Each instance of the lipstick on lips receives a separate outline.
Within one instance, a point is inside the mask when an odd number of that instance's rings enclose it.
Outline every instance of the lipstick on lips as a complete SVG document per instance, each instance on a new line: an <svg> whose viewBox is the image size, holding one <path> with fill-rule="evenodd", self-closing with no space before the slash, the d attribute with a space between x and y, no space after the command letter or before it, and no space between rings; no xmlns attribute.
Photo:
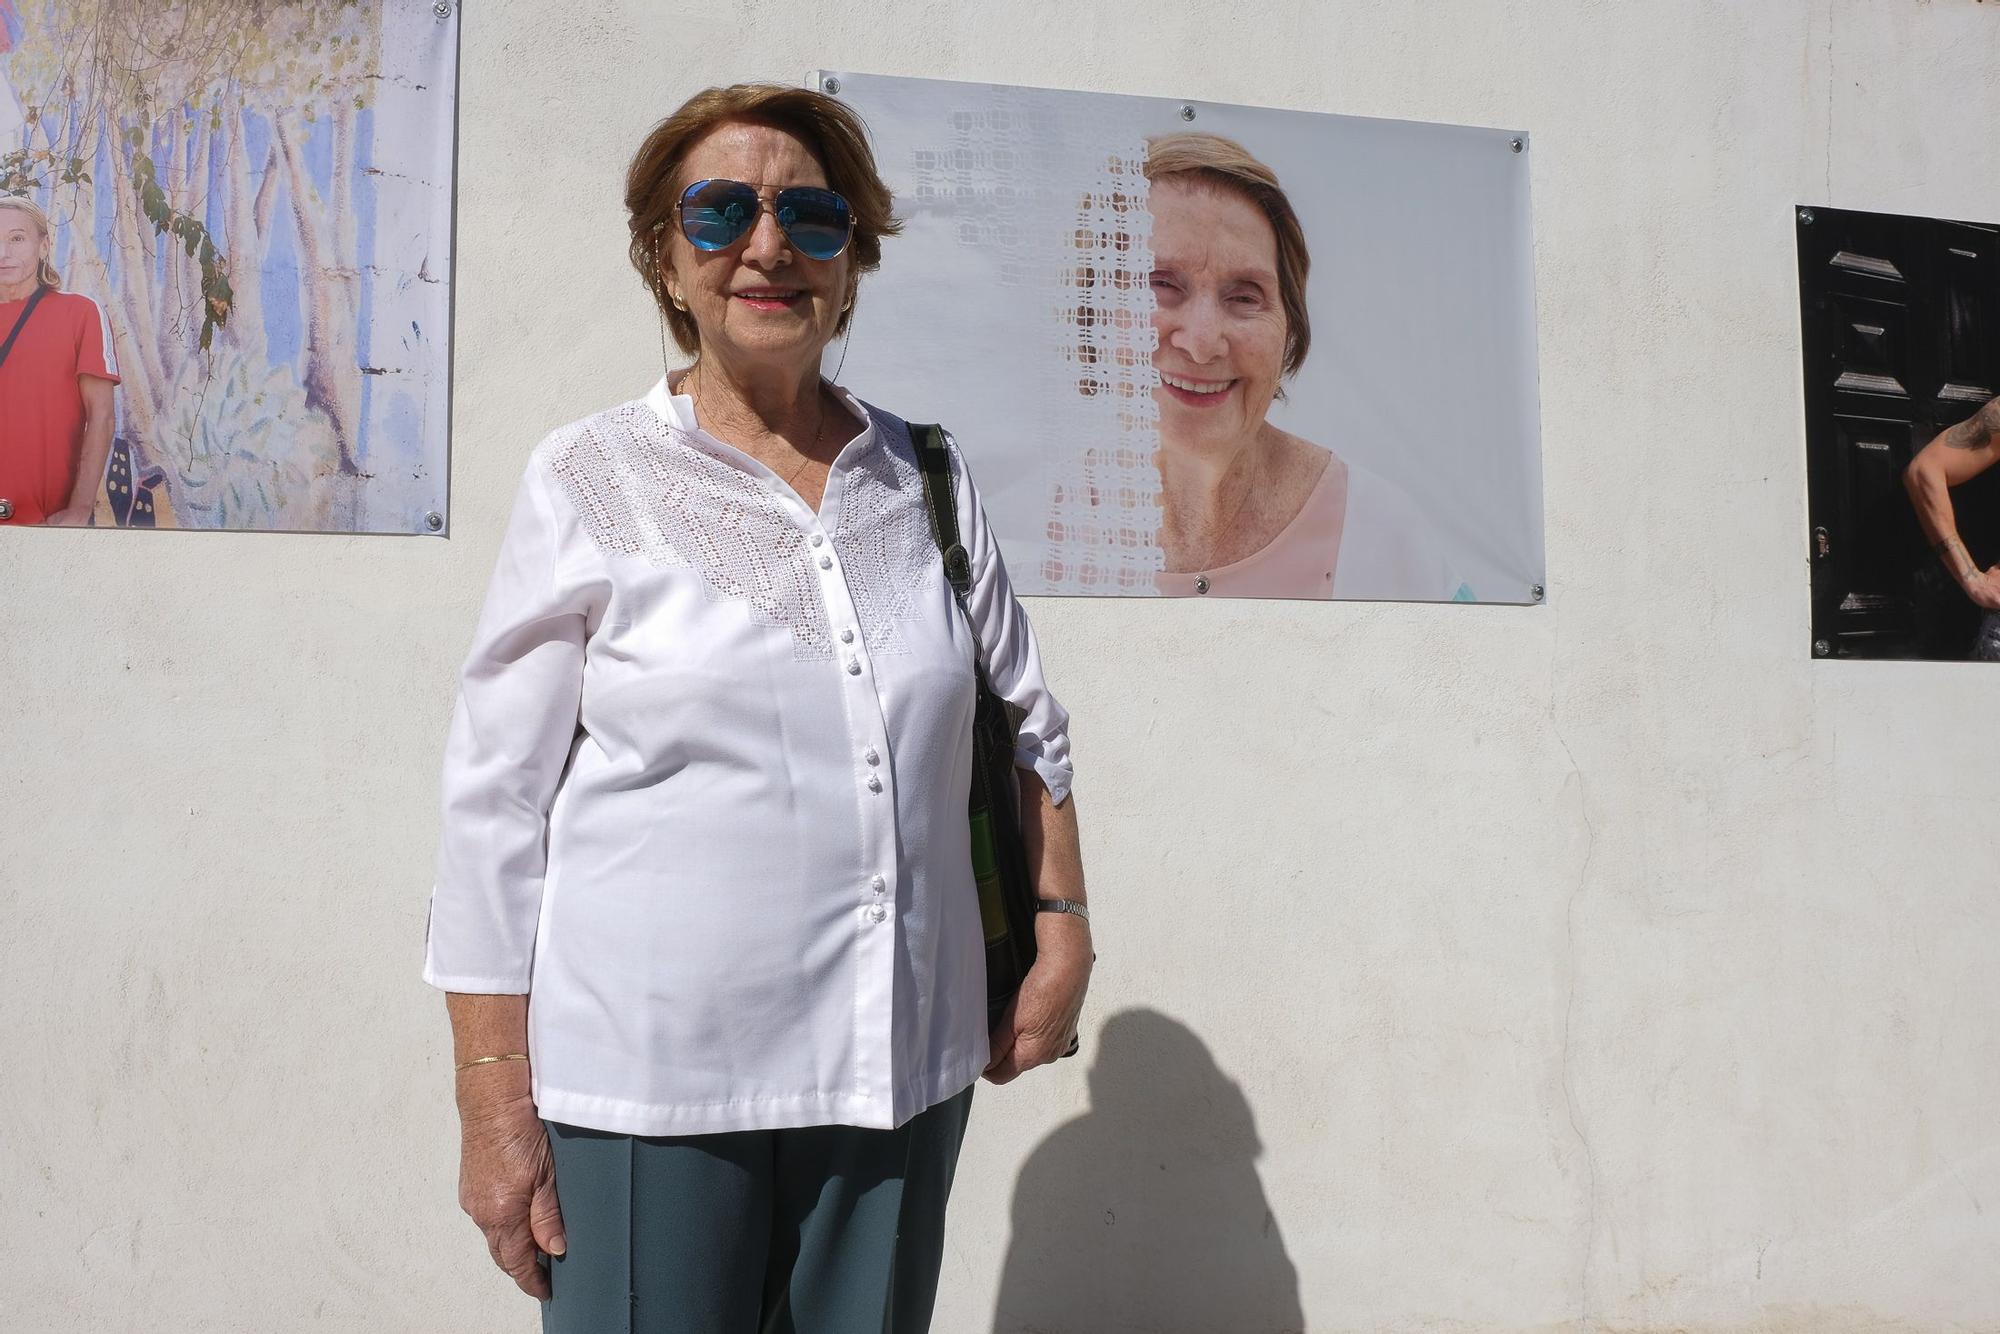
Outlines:
<svg viewBox="0 0 2000 1334"><path fill-rule="evenodd" d="M1178 402L1197 407L1214 406L1222 403L1239 380L1233 378L1225 380L1206 380L1158 372L1161 386L1168 395Z"/></svg>
<svg viewBox="0 0 2000 1334"><path fill-rule="evenodd" d="M742 301L757 310L774 311L789 309L803 297L802 289L774 287L758 287L733 292L731 298Z"/></svg>

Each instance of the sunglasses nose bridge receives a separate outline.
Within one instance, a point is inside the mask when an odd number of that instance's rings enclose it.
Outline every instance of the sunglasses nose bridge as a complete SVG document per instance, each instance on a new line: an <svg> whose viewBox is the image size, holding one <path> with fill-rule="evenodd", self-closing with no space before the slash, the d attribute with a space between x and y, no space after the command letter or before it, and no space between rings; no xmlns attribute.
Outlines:
<svg viewBox="0 0 2000 1334"><path fill-rule="evenodd" d="M794 247L773 201L759 196L758 211L745 228L744 243L746 257L754 256L775 258L778 253Z"/></svg>

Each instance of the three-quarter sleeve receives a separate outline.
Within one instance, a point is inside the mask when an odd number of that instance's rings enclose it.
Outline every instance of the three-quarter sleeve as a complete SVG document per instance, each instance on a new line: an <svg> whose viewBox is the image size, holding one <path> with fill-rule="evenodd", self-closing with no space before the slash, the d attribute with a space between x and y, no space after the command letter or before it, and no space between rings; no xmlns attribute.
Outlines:
<svg viewBox="0 0 2000 1334"><path fill-rule="evenodd" d="M531 463L520 487L467 660L445 750L442 778L442 828L423 972L426 981L447 991L523 995L529 986L547 859L547 831L550 806L578 733L586 639L592 614L589 582L565 573L564 530L539 458Z"/></svg>
<svg viewBox="0 0 2000 1334"><path fill-rule="evenodd" d="M1069 715L1051 693L1044 679L1037 640L1025 612L1013 592L1001 552L992 535L970 475L954 443L951 452L954 469L954 495L963 542L970 557L973 576L967 607L982 656L982 663L991 689L1022 712L1015 757L1017 767L1034 769L1057 804L1067 799L1073 779L1069 734Z"/></svg>

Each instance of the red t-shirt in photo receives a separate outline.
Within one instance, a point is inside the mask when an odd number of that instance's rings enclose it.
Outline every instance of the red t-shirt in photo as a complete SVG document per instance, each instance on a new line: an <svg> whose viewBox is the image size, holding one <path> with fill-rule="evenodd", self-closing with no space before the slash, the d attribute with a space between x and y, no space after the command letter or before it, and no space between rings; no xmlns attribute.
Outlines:
<svg viewBox="0 0 2000 1334"><path fill-rule="evenodd" d="M83 295L53 290L44 295L0 368L0 498L12 502L14 524L38 524L70 504L85 422L79 375L93 375L117 384L119 377L108 324L98 303ZM0 343L15 328L27 301L0 302Z"/></svg>

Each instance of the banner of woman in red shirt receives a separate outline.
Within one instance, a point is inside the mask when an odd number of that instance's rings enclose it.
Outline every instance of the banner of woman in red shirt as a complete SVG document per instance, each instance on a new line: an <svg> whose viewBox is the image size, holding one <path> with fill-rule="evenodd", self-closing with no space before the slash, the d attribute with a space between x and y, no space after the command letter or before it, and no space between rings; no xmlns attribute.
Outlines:
<svg viewBox="0 0 2000 1334"><path fill-rule="evenodd" d="M0 364L0 531L31 524L427 534L445 531L457 7L384 0L297 0L246 7L237 0L136 4L121 0L0 0L0 197L12 196L0 266L0 341L21 330Z"/></svg>
<svg viewBox="0 0 2000 1334"><path fill-rule="evenodd" d="M32 200L0 194L0 523L82 525L89 521L112 443L117 362L104 312L91 298L61 290L61 278L50 260L53 238L47 215Z"/></svg>

